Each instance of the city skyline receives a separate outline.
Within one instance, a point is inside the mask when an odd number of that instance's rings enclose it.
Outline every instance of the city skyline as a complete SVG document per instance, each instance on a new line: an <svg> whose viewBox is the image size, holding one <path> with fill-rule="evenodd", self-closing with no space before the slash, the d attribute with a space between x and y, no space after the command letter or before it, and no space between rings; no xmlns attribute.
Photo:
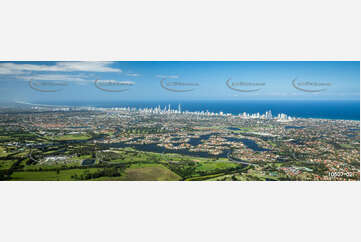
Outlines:
<svg viewBox="0 0 361 242"><path fill-rule="evenodd" d="M240 112L239 114L234 114L221 111L217 112L211 112L207 110L200 110L196 111L182 110L182 105L180 104L177 105L177 109L172 109L172 104L164 105L162 108L160 104L156 108L150 107L141 108L126 106L128 107L114 107L110 108L98 107L90 107L92 106L84 107L60 107L48 105L39 105L19 102L19 104L32 105L31 109L38 110L61 111L78 111L82 110L91 111L128 111L128 112L132 111L141 113L158 114L184 114L204 116L230 116L244 118L249 118L272 119L276 119L280 121L292 121L296 119L296 117L292 117L284 113L279 113L275 116L272 115L272 110L268 110L263 114L259 112L255 113Z"/></svg>

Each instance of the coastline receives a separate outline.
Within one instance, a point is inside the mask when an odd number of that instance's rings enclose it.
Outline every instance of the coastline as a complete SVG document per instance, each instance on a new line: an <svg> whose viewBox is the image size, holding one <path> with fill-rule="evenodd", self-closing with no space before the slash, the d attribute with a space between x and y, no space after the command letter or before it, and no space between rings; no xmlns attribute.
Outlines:
<svg viewBox="0 0 361 242"><path fill-rule="evenodd" d="M33 106L45 107L66 108L88 108L103 109L124 108L135 108L139 110L140 108L134 105L123 106L119 106L113 105L115 106L110 107L95 105L81 105L53 104L49 104L33 103L22 101L15 101L16 104L26 105ZM295 116L296 119L304 119L325 120L346 121L356 121L360 122L360 117L357 119L334 118L328 118L316 116L313 117ZM196 110L188 111L190 110L186 110L184 111L195 112L205 112L208 110ZM237 113L231 112L232 116L238 116L242 113L242 111ZM357 100L353 100L351 101L358 102ZM148 108L153 108L151 104L151 107L145 107ZM175 102L173 101L169 101L170 102ZM308 100L306 101L310 101L312 100ZM350 101L352 100L348 100L346 101ZM163 101L163 102L167 102L167 101ZM145 102L141 102L139 103L143 103Z"/></svg>

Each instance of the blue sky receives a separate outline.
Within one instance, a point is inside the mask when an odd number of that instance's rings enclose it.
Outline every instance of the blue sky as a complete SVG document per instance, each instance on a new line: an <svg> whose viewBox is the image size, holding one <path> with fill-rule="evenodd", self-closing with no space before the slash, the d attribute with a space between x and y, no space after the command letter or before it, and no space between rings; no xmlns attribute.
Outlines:
<svg viewBox="0 0 361 242"><path fill-rule="evenodd" d="M264 100L360 100L360 62L346 62L326 61L314 62L282 61L261 62L257 61L221 62L215 61L186 62L170 61L148 62L133 61L128 62L0 62L0 102L10 102L19 101L36 102L87 101L142 100ZM321 89L318 85L324 85L321 92L308 92L297 89L291 84L295 77L297 86L307 90ZM240 92L229 88L226 84L228 78L235 89L247 90L260 89L252 92ZM29 82L41 89L50 90L56 89L56 92L42 92L32 88ZM105 91L95 85L94 81L98 79L98 86L113 92ZM167 90L160 85L162 79L163 84L171 89ZM193 89L187 92L170 91L170 90L185 90ZM121 92L113 91L119 89L128 89Z"/></svg>

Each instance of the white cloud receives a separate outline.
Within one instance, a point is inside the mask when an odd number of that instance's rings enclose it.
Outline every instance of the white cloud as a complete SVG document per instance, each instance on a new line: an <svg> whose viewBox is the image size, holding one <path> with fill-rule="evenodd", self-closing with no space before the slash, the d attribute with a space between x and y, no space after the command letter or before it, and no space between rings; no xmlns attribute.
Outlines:
<svg viewBox="0 0 361 242"><path fill-rule="evenodd" d="M29 64L7 63L0 63L0 74L5 75L14 75L25 74L29 72L37 72L41 71L46 72L71 72L75 71L88 72L121 72L123 70L111 67L112 62L54 62L56 63L51 65L39 64Z"/></svg>
<svg viewBox="0 0 361 242"><path fill-rule="evenodd" d="M98 80L97 83L103 84L107 84L122 85L135 85L136 83L132 81L124 81L108 80Z"/></svg>
<svg viewBox="0 0 361 242"><path fill-rule="evenodd" d="M142 75L135 73L134 73L128 73L125 75L133 77L138 77Z"/></svg>
<svg viewBox="0 0 361 242"><path fill-rule="evenodd" d="M36 80L43 81L41 80L52 81L61 81L78 82L82 82L95 81L93 80L86 79L86 76L82 75L77 75L57 74L36 74L34 75L20 76L16 76L17 79L21 79L26 81L31 80Z"/></svg>
<svg viewBox="0 0 361 242"><path fill-rule="evenodd" d="M157 75L155 76L159 78L170 79L177 79L180 77L177 75Z"/></svg>

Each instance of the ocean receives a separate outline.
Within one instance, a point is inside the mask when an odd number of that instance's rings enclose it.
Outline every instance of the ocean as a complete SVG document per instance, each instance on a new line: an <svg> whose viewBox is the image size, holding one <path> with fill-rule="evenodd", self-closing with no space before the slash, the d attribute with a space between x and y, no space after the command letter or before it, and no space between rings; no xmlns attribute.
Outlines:
<svg viewBox="0 0 361 242"><path fill-rule="evenodd" d="M350 120L360 120L360 101L348 100L338 101L302 100L231 100L211 101L207 100L199 101L194 100L190 101L151 101L79 101L73 102L69 101L61 102L53 102L49 103L35 102L38 104L76 106L105 107L103 108L119 107L154 108L160 106L161 108L168 107L169 104L172 109L177 109L180 103L182 111L202 111L230 113L236 115L244 112L251 113L259 113L263 114L267 111L271 110L273 115L284 113L292 117L307 118L333 119Z"/></svg>

